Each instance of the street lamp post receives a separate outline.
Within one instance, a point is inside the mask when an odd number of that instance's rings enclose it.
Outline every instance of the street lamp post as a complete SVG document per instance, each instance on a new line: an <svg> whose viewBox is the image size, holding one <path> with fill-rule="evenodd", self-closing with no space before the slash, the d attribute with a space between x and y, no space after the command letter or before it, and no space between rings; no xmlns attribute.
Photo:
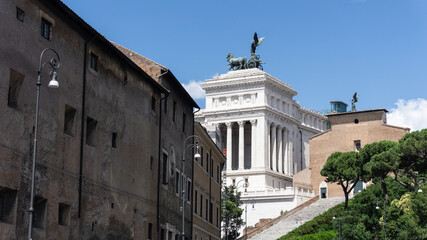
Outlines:
<svg viewBox="0 0 427 240"><path fill-rule="evenodd" d="M243 179L239 181L236 185L235 203L235 224L236 228L235 233L235 239L237 239L237 230L238 232L237 225L237 198L238 190L239 188L245 186L243 187L248 187L247 184L244 183L242 186L237 186L243 181L245 181L245 179Z"/></svg>
<svg viewBox="0 0 427 240"><path fill-rule="evenodd" d="M47 64L52 68L51 77L52 75L52 80L49 82L48 87L53 88L58 88L59 84L57 81L57 74L56 70L60 67L60 59L58 53L54 50L50 48L45 48L41 53L39 61L38 76L36 85L37 93L36 101L35 124L34 134L33 155L32 164L31 187L30 203L29 214L29 230L28 239L32 240L33 219L34 205L35 178L36 165L37 145L38 122L39 108L40 91L42 72L43 67ZM44 54L49 51L53 52L56 55L48 61L42 63L42 59Z"/></svg>
<svg viewBox="0 0 427 240"><path fill-rule="evenodd" d="M245 231L245 240L247 240L247 208L248 202L252 204L252 208L254 211L254 207L255 201L254 199L248 199L246 203L245 210L245 226L246 224Z"/></svg>
<svg viewBox="0 0 427 240"><path fill-rule="evenodd" d="M194 156L195 159L199 159L201 157L199 153L199 147L198 142L200 141L199 137L195 135L191 135L184 140L183 146L182 165L182 174L183 178L182 187L182 233L182 240L185 240L185 192L185 187L186 187L184 183L185 177L184 179L185 171L185 155L186 151L192 147L196 147L196 152ZM196 141L194 144L190 144L186 145L187 140L191 139L192 138L196 139Z"/></svg>
<svg viewBox="0 0 427 240"><path fill-rule="evenodd" d="M296 223L297 225L299 221L300 235L300 239L302 240L302 224L303 222L301 218L297 216L296 215L297 220Z"/></svg>
<svg viewBox="0 0 427 240"><path fill-rule="evenodd" d="M386 240L386 203L384 200L383 205L384 203L383 214L383 218L384 234L384 239ZM378 199L377 201L376 206L377 211L379 208L378 203Z"/></svg>
<svg viewBox="0 0 427 240"><path fill-rule="evenodd" d="M339 230L339 240L341 240L341 226L340 219L341 221L340 216L340 215L338 212L337 216L338 214L337 218L338 216ZM336 218L334 213L333 219L335 219Z"/></svg>

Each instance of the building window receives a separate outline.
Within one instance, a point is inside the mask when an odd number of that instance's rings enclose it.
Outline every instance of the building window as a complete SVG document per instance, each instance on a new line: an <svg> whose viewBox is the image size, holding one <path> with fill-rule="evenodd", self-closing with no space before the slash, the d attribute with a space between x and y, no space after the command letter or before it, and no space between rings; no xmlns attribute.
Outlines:
<svg viewBox="0 0 427 240"><path fill-rule="evenodd" d="M168 155L165 153L163 153L163 157L162 174L162 182L163 184L167 184L167 173L168 159Z"/></svg>
<svg viewBox="0 0 427 240"><path fill-rule="evenodd" d="M68 226L69 224L69 215L70 205L65 204L61 203L59 203L58 216L58 223L59 225Z"/></svg>
<svg viewBox="0 0 427 240"><path fill-rule="evenodd" d="M16 16L19 21L23 22L24 20L25 13L21 8L17 7L16 8Z"/></svg>
<svg viewBox="0 0 427 240"><path fill-rule="evenodd" d="M217 172L216 179L217 183L221 182L219 181L220 171L219 165L217 165Z"/></svg>
<svg viewBox="0 0 427 240"><path fill-rule="evenodd" d="M25 75L22 74L12 69L10 69L9 87L8 94L8 106L14 108L16 108L18 104L18 99L21 86L24 79Z"/></svg>
<svg viewBox="0 0 427 240"><path fill-rule="evenodd" d="M200 148L200 157L201 155L200 159L201 167L203 168L204 153L204 149L202 145Z"/></svg>
<svg viewBox="0 0 427 240"><path fill-rule="evenodd" d="M152 223L148 223L148 232L147 230L148 234L148 240L152 240L153 238L152 234L153 230L153 224Z"/></svg>
<svg viewBox="0 0 427 240"><path fill-rule="evenodd" d="M166 240L166 233L164 228L161 228L160 239L162 240Z"/></svg>
<svg viewBox="0 0 427 240"><path fill-rule="evenodd" d="M203 196L204 195L200 194L200 217L203 217Z"/></svg>
<svg viewBox="0 0 427 240"><path fill-rule="evenodd" d="M42 18L41 23L41 36L49 40L51 40L52 30L52 24L44 18Z"/></svg>
<svg viewBox="0 0 427 240"><path fill-rule="evenodd" d="M153 95L151 98L151 108L154 112L156 109L156 99Z"/></svg>
<svg viewBox="0 0 427 240"><path fill-rule="evenodd" d="M214 166L213 168L214 159L211 159L210 166L210 175L213 179L213 174L214 170L213 172Z"/></svg>
<svg viewBox="0 0 427 240"><path fill-rule="evenodd" d="M98 56L92 52L91 51L90 60L90 68L94 70L94 71L98 71Z"/></svg>
<svg viewBox="0 0 427 240"><path fill-rule="evenodd" d="M190 202L191 200L191 182L188 178L187 180L187 201Z"/></svg>
<svg viewBox="0 0 427 240"><path fill-rule="evenodd" d="M209 201L206 197L205 201L206 205L204 206L206 206L205 211L206 209L205 218L207 220L208 220L209 210Z"/></svg>
<svg viewBox="0 0 427 240"><path fill-rule="evenodd" d="M97 121L89 117L87 117L86 128L86 144L92 146L96 146L96 137Z"/></svg>
<svg viewBox="0 0 427 240"><path fill-rule="evenodd" d="M112 135L112 146L113 148L117 148L117 133L113 132Z"/></svg>
<svg viewBox="0 0 427 240"><path fill-rule="evenodd" d="M355 151L359 152L358 151L360 150L361 146L361 141L360 140L356 140L354 141Z"/></svg>
<svg viewBox="0 0 427 240"><path fill-rule="evenodd" d="M186 115L187 114L183 113L183 122L182 131L185 132L186 120Z"/></svg>
<svg viewBox="0 0 427 240"><path fill-rule="evenodd" d="M194 207L195 205L194 210L195 214L197 214L198 201L197 197L198 199L198 194L197 190L195 190L194 197Z"/></svg>
<svg viewBox="0 0 427 240"><path fill-rule="evenodd" d="M179 195L179 184L180 174L177 170L176 172L175 177L175 182L176 194Z"/></svg>
<svg viewBox="0 0 427 240"><path fill-rule="evenodd" d="M15 203L16 195L17 191L8 188L4 188L0 187L0 221L2 222L13 223L14 221L14 215Z"/></svg>
<svg viewBox="0 0 427 240"><path fill-rule="evenodd" d="M39 197L35 197L34 202L33 222L35 228L39 228L41 229L45 228L46 212L46 210L47 200L43 198Z"/></svg>
<svg viewBox="0 0 427 240"><path fill-rule="evenodd" d="M209 209L209 222L212 223L213 223L213 204L214 203L210 202Z"/></svg>
<svg viewBox="0 0 427 240"><path fill-rule="evenodd" d="M172 114L173 116L172 115L173 118L174 123L176 119L176 110L177 106L176 101L173 101L173 110Z"/></svg>
<svg viewBox="0 0 427 240"><path fill-rule="evenodd" d="M217 205L216 210L216 221L217 219L216 224L217 228L219 225L219 208Z"/></svg>
<svg viewBox="0 0 427 240"><path fill-rule="evenodd" d="M209 172L209 154L207 151L206 156L206 172L210 173Z"/></svg>
<svg viewBox="0 0 427 240"><path fill-rule="evenodd" d="M71 136L74 136L74 122L76 111L77 110L68 105L65 105L64 116L64 133L65 133Z"/></svg>

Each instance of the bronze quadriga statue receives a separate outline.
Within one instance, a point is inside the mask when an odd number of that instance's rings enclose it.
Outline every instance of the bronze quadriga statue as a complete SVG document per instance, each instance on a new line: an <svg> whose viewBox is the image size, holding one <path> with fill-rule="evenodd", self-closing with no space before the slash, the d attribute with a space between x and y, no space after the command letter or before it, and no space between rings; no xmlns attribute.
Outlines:
<svg viewBox="0 0 427 240"><path fill-rule="evenodd" d="M248 62L246 57L241 57L235 58L233 54L232 53L228 53L227 58L228 63L227 65L229 70L237 70L253 68L258 68L262 70L263 70L263 68L261 64L266 64L260 60L260 56L255 54L257 46L259 46L264 38L259 38L257 37L257 33L255 32L253 41L252 39L251 42L251 57Z"/></svg>

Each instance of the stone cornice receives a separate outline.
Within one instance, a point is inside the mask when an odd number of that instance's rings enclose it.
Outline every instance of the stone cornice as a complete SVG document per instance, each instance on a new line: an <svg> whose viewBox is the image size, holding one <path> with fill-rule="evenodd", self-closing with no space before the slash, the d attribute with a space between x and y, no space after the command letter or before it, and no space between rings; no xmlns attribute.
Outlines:
<svg viewBox="0 0 427 240"><path fill-rule="evenodd" d="M251 85L258 84L268 85L291 96L291 98L298 93L294 90L293 90L291 86L268 74L258 69L248 69L246 70L232 71L214 78L206 80L206 83L200 85L204 89L207 94L211 92L215 89L220 89L225 88L229 89L234 88L238 86L239 89L247 89Z"/></svg>

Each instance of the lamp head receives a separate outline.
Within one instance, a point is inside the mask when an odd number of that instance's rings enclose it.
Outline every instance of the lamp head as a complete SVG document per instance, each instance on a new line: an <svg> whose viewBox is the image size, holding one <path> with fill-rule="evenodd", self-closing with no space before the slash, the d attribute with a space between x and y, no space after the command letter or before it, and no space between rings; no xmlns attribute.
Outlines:
<svg viewBox="0 0 427 240"><path fill-rule="evenodd" d="M53 71L52 76L52 80L49 82L48 87L51 88L58 88L59 86L59 82L57 80L57 75L56 71Z"/></svg>
<svg viewBox="0 0 427 240"><path fill-rule="evenodd" d="M195 146L196 144L196 152L194 156L195 159L200 159L201 157L201 156L199 152L199 146L197 142L196 142Z"/></svg>
<svg viewBox="0 0 427 240"><path fill-rule="evenodd" d="M423 192L421 188L421 186L419 186L418 192L421 193Z"/></svg>

